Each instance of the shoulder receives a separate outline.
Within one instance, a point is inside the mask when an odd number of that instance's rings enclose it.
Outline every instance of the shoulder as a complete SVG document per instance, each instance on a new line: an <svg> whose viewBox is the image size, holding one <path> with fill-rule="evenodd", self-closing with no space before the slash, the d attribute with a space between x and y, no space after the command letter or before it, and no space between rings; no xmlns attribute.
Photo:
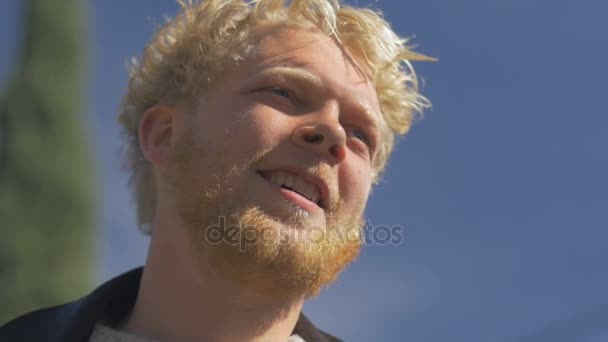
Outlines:
<svg viewBox="0 0 608 342"><path fill-rule="evenodd" d="M138 268L117 277L100 286L90 294L78 300L61 305L34 311L12 320L0 327L0 341L79 341L89 336L96 322L121 317L129 312L135 302L141 276L142 269Z"/></svg>
<svg viewBox="0 0 608 342"><path fill-rule="evenodd" d="M81 300L65 304L38 310L20 316L8 322L0 327L0 341L38 341L47 340L52 341L58 339L60 332L64 330L67 323L79 306Z"/></svg>
<svg viewBox="0 0 608 342"><path fill-rule="evenodd" d="M321 330L318 331L325 337L327 341L332 342L342 342L342 340L332 335Z"/></svg>
<svg viewBox="0 0 608 342"><path fill-rule="evenodd" d="M342 342L342 340L320 329L317 329L319 333L323 336L324 340L322 341L333 342Z"/></svg>
<svg viewBox="0 0 608 342"><path fill-rule="evenodd" d="M304 339L305 341L326 342L338 342L343 341L330 334L325 332L318 328L302 313L301 313L295 327L294 332Z"/></svg>

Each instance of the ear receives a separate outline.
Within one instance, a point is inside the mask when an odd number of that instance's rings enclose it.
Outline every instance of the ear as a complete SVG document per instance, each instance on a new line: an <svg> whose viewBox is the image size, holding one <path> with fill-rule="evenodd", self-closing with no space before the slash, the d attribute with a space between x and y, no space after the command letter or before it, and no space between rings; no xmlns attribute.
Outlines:
<svg viewBox="0 0 608 342"><path fill-rule="evenodd" d="M138 131L139 144L143 155L150 163L161 167L165 165L167 161L172 148L175 120L175 109L165 105L155 105L146 111L140 121Z"/></svg>

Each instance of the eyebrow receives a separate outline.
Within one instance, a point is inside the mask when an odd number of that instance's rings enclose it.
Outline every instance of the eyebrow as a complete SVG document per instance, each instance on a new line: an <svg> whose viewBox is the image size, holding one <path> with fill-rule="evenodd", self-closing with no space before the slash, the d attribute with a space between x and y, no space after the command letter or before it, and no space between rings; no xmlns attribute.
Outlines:
<svg viewBox="0 0 608 342"><path fill-rule="evenodd" d="M323 92L327 91L326 85L318 75L304 68L289 66L276 66L274 67L266 68L255 74L254 78L278 76L296 80L303 81L316 89L318 89ZM369 102L358 97L355 101L349 100L347 104L349 108L353 108L358 113L362 113L367 121L369 121L374 129L379 130L378 113L374 110Z"/></svg>
<svg viewBox="0 0 608 342"><path fill-rule="evenodd" d="M325 90L325 85L322 81L319 76L303 68L280 66L274 67L266 68L255 74L255 78L264 77L280 76L286 78L306 81L308 83L312 86Z"/></svg>

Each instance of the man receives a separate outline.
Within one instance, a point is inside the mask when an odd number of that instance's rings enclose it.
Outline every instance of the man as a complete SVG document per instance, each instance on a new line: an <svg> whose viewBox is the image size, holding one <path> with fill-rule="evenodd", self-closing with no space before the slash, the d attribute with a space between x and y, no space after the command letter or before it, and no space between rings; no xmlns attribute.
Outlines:
<svg viewBox="0 0 608 342"><path fill-rule="evenodd" d="M412 52L377 13L322 0L281 1L263 0L248 4L240 0L214 0L183 4L180 14L160 29L146 49L142 61L134 66L120 116L127 143L128 161L140 227L152 236L146 266L115 278L81 300L28 314L6 325L0 332L0 340L107 341L333 341L338 339L317 329L301 312L304 301L335 280L338 273L358 255L362 242L363 213L371 187L378 180L392 149L395 135L408 131L413 114L430 104L418 93L416 78L409 61L430 59Z"/></svg>

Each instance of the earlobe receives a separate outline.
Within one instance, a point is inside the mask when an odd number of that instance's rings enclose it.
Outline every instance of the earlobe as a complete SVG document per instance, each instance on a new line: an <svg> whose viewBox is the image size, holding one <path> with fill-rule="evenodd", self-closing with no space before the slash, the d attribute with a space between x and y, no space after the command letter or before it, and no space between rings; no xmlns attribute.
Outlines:
<svg viewBox="0 0 608 342"><path fill-rule="evenodd" d="M140 148L144 157L152 164L160 166L165 164L171 149L173 131L174 117L175 112L174 109L165 105L155 105L147 110L141 118L138 129L138 135Z"/></svg>

